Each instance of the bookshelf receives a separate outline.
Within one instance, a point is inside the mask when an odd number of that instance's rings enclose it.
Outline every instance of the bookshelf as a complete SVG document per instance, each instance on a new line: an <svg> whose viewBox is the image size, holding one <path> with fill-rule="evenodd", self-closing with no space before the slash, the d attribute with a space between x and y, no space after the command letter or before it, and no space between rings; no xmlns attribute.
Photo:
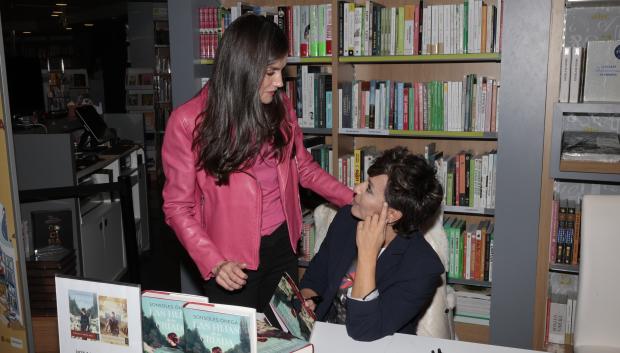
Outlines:
<svg viewBox="0 0 620 353"><path fill-rule="evenodd" d="M398 145L407 145L413 152L422 153L429 142L436 142L438 151L453 155L464 149L477 153L498 150L495 209L450 209L446 211L471 220L494 219L497 238L495 243L490 326L463 324L463 337L494 344L521 347L531 347L534 340L534 294L536 290L538 231L544 124L547 70L550 4L533 0L526 0L518 2L503 1L502 53L482 54L446 54L415 56L373 56L341 57L334 49L332 57L290 58L289 67L299 65L324 65L331 70L334 93L338 84L353 80L398 80L402 81L461 80L464 74L474 73L502 79L498 102L498 114L502 122L497 133L444 132L435 131L349 130L339 128L337 120L339 99L334 96L334 112L333 127L330 131L321 130L333 150L333 162L336 166L338 157L351 153L357 147L373 145L382 150ZM203 0L169 2L170 40L172 63L173 108L193 97L200 87L200 77L209 77L212 61L199 58L198 8L220 6L220 2ZM330 3L332 7L333 48L337 48L338 1L284 0L276 3L261 0L250 2L254 5L305 5ZM385 6L403 6L409 2L397 0L382 1ZM450 1L424 1L424 5L463 3L459 0ZM486 283L465 283L487 288ZM319 133L315 130L304 128L305 133ZM237 4L225 0L223 7Z"/></svg>
<svg viewBox="0 0 620 353"><path fill-rule="evenodd" d="M574 278L579 272L579 261L573 261L569 264L553 262L554 247L551 239L558 234L557 227L561 226L560 218L554 218L554 204L565 202L578 202L584 194L620 194L620 176L617 163L570 161L560 160L561 152L562 132L568 130L593 130L606 131L615 125L617 130L617 121L620 111L620 104L608 102L586 103L557 103L560 99L560 68L562 47L567 46L587 47L587 40L617 40L618 26L610 22L620 17L620 9L617 2L608 1L574 0L552 0L551 9L550 36L545 119L545 136L541 184L539 237L534 330L534 347L541 350L554 351L573 351L570 341L571 333L565 335L564 343L548 343L547 312L552 302L561 304L561 300L557 301L547 293L554 290L550 277L560 275Z"/></svg>

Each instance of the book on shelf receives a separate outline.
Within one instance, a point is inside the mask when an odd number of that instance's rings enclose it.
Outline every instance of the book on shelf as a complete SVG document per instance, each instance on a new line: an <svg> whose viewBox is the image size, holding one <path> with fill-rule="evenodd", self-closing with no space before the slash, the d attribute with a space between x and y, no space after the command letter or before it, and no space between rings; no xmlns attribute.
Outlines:
<svg viewBox="0 0 620 353"><path fill-rule="evenodd" d="M162 291L145 290L141 296L142 318L142 332L143 350L150 352L167 352L173 349L183 348L185 345L185 333L184 324L183 307L187 302L208 303L208 297Z"/></svg>
<svg viewBox="0 0 620 353"><path fill-rule="evenodd" d="M614 132L578 131L564 131L562 135L562 146L561 159L567 161L590 161L610 163L615 163L620 162L620 141L618 133Z"/></svg>
<svg viewBox="0 0 620 353"><path fill-rule="evenodd" d="M550 272L549 275L547 304L545 340L547 343L566 344L571 344L574 331L574 326L577 301L578 276L573 274Z"/></svg>
<svg viewBox="0 0 620 353"><path fill-rule="evenodd" d="M269 303L270 308L272 309L279 324L283 331L289 332L296 337L309 342L312 328L316 319L315 314L304 305L305 301L298 288L290 276L286 272L279 282Z"/></svg>
<svg viewBox="0 0 620 353"><path fill-rule="evenodd" d="M569 103L577 103L581 101L582 95L582 84L583 72L582 67L584 60L583 61L585 49L584 48L578 47L573 47L571 57L571 72L570 76L569 97Z"/></svg>
<svg viewBox="0 0 620 353"><path fill-rule="evenodd" d="M69 276L56 275L55 287L57 310L59 346L61 352L78 351L135 352L142 352L142 340L140 306L140 287L136 285L97 281L91 281Z"/></svg>
<svg viewBox="0 0 620 353"><path fill-rule="evenodd" d="M587 58L585 64L585 75L583 97L583 102L620 102L620 40L612 41L589 41L587 45Z"/></svg>
<svg viewBox="0 0 620 353"><path fill-rule="evenodd" d="M561 199L555 194L551 209L552 214L551 219L550 243L549 264L579 265L580 238L581 220L581 214L580 201L572 199Z"/></svg>
<svg viewBox="0 0 620 353"><path fill-rule="evenodd" d="M245 307L211 303L198 303L190 302L183 306L184 325L185 329L184 348L186 352L214 352L218 347L221 352L229 351L255 353L257 349L256 313L255 309Z"/></svg>
<svg viewBox="0 0 620 353"><path fill-rule="evenodd" d="M560 79L559 102L565 103L569 102L570 79L571 75L571 69L572 47L563 47L561 53Z"/></svg>

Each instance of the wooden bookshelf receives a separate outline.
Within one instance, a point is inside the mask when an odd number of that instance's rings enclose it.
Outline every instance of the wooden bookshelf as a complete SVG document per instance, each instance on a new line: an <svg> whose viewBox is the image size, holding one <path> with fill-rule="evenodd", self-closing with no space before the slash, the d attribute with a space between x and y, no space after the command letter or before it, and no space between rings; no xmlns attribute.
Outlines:
<svg viewBox="0 0 620 353"><path fill-rule="evenodd" d="M608 163L607 162L585 161L574 161L562 160L559 167L560 171L565 172L588 173L597 173L616 174L620 174L620 163L616 162L612 162Z"/></svg>

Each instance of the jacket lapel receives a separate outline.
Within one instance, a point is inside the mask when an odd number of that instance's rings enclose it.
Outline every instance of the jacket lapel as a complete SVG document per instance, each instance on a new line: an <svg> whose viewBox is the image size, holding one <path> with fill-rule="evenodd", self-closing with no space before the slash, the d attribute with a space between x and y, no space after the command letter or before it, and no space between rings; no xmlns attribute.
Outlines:
<svg viewBox="0 0 620 353"><path fill-rule="evenodd" d="M411 242L410 239L405 238L401 236L397 235L395 239L391 242L381 255L378 260L376 274L376 279L377 287L379 287L382 280L391 277L386 275L393 268L399 264L403 255L407 250Z"/></svg>

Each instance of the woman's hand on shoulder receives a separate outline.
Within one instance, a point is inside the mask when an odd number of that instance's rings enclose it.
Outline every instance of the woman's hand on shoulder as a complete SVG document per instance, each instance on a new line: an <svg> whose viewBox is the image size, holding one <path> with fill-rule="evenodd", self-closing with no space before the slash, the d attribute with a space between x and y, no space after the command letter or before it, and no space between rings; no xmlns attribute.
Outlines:
<svg viewBox="0 0 620 353"><path fill-rule="evenodd" d="M247 275L243 270L248 266L244 263L240 263L232 260L227 260L229 261L224 261L218 264L212 271L215 276L215 280L220 286L229 291L232 291L240 289L246 284Z"/></svg>

